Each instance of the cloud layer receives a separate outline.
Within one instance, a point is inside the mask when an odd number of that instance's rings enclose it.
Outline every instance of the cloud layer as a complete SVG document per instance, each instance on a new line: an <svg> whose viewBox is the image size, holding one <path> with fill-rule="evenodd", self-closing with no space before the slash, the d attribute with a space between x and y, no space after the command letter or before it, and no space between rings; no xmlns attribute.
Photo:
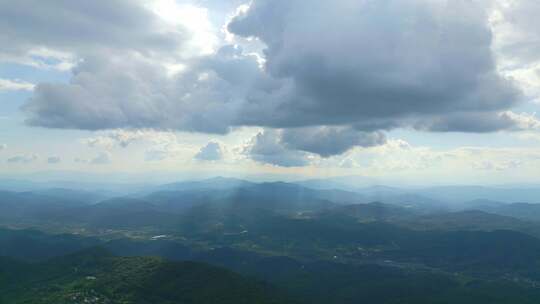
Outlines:
<svg viewBox="0 0 540 304"><path fill-rule="evenodd" d="M493 49L494 41L489 6L471 1L392 0L388 1L253 0L248 10L239 10L226 27L233 38L221 40L221 45L211 54L186 56L187 46L195 38L187 27L162 20L142 1L113 0L88 3L57 1L54 5L33 1L0 5L0 60L36 63L69 61L73 66L70 83L40 83L35 86L32 96L23 107L29 125L53 128L100 130L123 128L169 130L222 134L242 126L262 127L266 130L255 137L245 152L256 161L283 166L301 166L309 163L308 155L316 155L325 158L344 153L355 147L370 147L385 144L385 132L400 127L432 132L488 132L525 129L531 126L524 117L509 111L524 98L515 83L498 72ZM218 156L219 144L210 143L197 154L196 159L212 159ZM516 23L516 28L523 32L536 21L527 19ZM128 145L135 139L111 138L112 144ZM514 45L511 53L531 58L524 50ZM513 7L507 12L509 16L522 14L522 7ZM148 159L162 159L166 155L159 151L148 155Z"/></svg>

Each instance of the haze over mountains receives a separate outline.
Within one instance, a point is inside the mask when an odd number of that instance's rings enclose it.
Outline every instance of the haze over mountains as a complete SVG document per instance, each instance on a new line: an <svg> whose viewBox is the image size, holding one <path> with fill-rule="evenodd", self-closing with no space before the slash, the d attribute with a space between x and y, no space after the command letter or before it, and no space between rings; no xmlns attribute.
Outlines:
<svg viewBox="0 0 540 304"><path fill-rule="evenodd" d="M246 293L261 303L353 303L379 298L380 303L437 303L504 303L510 297L514 303L534 303L540 296L540 205L524 199L533 197L540 188L484 187L462 186L411 188L341 185L335 181L258 182L229 178L217 177L209 179L153 185L137 185L132 192L110 193L85 185L79 189L43 188L0 192L0 247L0 281L9 282L0 298L8 303L46 303L44 299L59 301L98 299L96 303L155 303L169 303L167 299L189 303L228 303L205 298L198 289L187 289L182 297L170 288L182 280L178 275L187 275L218 276L208 288L217 288L210 293L223 300L229 296L220 296L229 270L238 273L232 294ZM43 269L59 269L56 263L73 254L83 260L70 259L79 271L73 272L67 268L54 275L46 274ZM172 282L150 295L146 286L157 286L157 278L170 275ZM170 264L164 260L193 261L201 264ZM118 275L135 279L120 286ZM153 257L158 256L166 260L123 258L140 256ZM258 279L248 283L246 276ZM146 265L138 271L135 265Z"/></svg>

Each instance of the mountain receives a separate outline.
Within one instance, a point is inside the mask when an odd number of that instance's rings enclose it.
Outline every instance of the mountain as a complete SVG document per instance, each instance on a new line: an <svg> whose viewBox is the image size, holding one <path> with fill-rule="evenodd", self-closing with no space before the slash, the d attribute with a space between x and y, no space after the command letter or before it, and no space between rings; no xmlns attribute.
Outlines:
<svg viewBox="0 0 540 304"><path fill-rule="evenodd" d="M183 303L187 304L268 303L294 303L295 301L288 299L275 289L267 284L252 280L227 270L196 262L170 262L160 258L144 257L116 257L101 249L96 248L87 250L39 264L14 265L9 261L0 259L0 278L4 278L8 283L0 285L0 302L11 303L112 303L162 304ZM14 285L9 279L17 277Z"/></svg>
<svg viewBox="0 0 540 304"><path fill-rule="evenodd" d="M493 208L497 208L507 204L508 203L493 200L481 199L477 199L475 200L467 201L461 204L458 204L458 208L465 210L489 210Z"/></svg>
<svg viewBox="0 0 540 304"><path fill-rule="evenodd" d="M9 223L32 220L45 220L52 214L65 209L86 206L88 202L83 199L68 197L58 197L45 194L30 192L22 192L0 191L0 222L11 222Z"/></svg>
<svg viewBox="0 0 540 304"><path fill-rule="evenodd" d="M416 194L412 193L403 193L399 194L390 194L386 195L382 194L373 195L368 198L371 201L376 201L408 208L417 212L422 213L430 213L447 211L451 209L449 205L445 201L437 200L431 198Z"/></svg>
<svg viewBox="0 0 540 304"><path fill-rule="evenodd" d="M480 199L498 201L510 203L515 202L523 202L540 203L540 187L518 188L488 187L482 186L443 186L439 187L432 187L415 190L416 193L438 200L456 203L460 203L468 201Z"/></svg>
<svg viewBox="0 0 540 304"><path fill-rule="evenodd" d="M540 223L519 219L514 217L485 212L478 210L465 210L463 211L440 213L419 216L407 219L399 219L393 223L410 229L426 231L432 230L439 231L488 231L507 230L520 232L540 239Z"/></svg>
<svg viewBox="0 0 540 304"><path fill-rule="evenodd" d="M321 178L316 179L312 179L297 181L294 183L307 187L317 189L338 189L356 192L358 189L380 185L381 185L381 180L374 178L362 176L341 176L337 177Z"/></svg>
<svg viewBox="0 0 540 304"><path fill-rule="evenodd" d="M231 189L250 186L255 184L254 183L239 179L234 178L217 177L198 181L191 181L172 183L161 185L153 189L153 192L160 191L174 191L197 190L222 190Z"/></svg>
<svg viewBox="0 0 540 304"><path fill-rule="evenodd" d="M358 192L368 196L375 196L379 195L384 196L389 196L396 195L405 194L409 193L409 191L404 189L393 187L386 186L382 185L372 185L374 186L367 187L357 188L355 192Z"/></svg>
<svg viewBox="0 0 540 304"><path fill-rule="evenodd" d="M385 221L392 221L400 219L404 219L414 217L417 213L408 208L377 202L373 202L373 203L338 206L327 211L322 211L318 216L348 217L352 217L362 222Z"/></svg>
<svg viewBox="0 0 540 304"><path fill-rule="evenodd" d="M509 273L511 280L494 273L494 269L504 274L516 268L537 277L538 242L518 234L505 232L487 233L471 233L455 232L450 233L419 234L405 237L409 245L399 244L401 254L413 254L403 258L391 250L379 261L358 264L340 260L300 260L286 256L262 255L236 249L218 248L204 252L191 251L184 256L178 255L179 260L192 259L196 261L170 261L154 257L118 257L99 247L94 247L37 263L25 263L12 258L0 257L0 304L95 303L139 303L143 304L202 303L280 303L347 304L373 302L388 304L439 303L494 304L512 303L519 304L538 303L540 293L534 281ZM128 241L121 246L144 248L144 243ZM425 266L417 264L420 257L429 265ZM152 245L154 250L159 250L160 245ZM146 255L154 254L151 250Z"/></svg>
<svg viewBox="0 0 540 304"><path fill-rule="evenodd" d="M45 260L54 257L74 252L100 244L99 240L92 237L82 237L70 234L64 234L52 235L34 230L13 230L0 228L0 256L9 257L30 261Z"/></svg>
<svg viewBox="0 0 540 304"><path fill-rule="evenodd" d="M36 190L31 192L36 194L41 195L60 200L68 200L80 202L87 204L92 204L109 198L109 195L103 194L103 192L98 192L82 190L77 190L65 188L47 188L49 189Z"/></svg>
<svg viewBox="0 0 540 304"><path fill-rule="evenodd" d="M185 213L202 212L206 214L194 218L206 217L216 223L220 221L214 215L234 215L234 218L247 218L262 210L272 213L280 213L295 214L301 212L325 210L341 203L353 203L362 199L358 194L339 190L315 190L288 183L265 183L257 184L227 179L217 179L212 181L222 185L241 184L245 186L229 189L196 189L176 191L160 191L151 193L142 197L116 197L93 203L95 197L80 191L61 189L47 190L36 192L0 192L0 224L13 225L24 227L47 227L62 231L69 227L98 230L113 229L142 229L148 227L152 229L179 229L181 220L193 222ZM209 221L203 219L201 223Z"/></svg>
<svg viewBox="0 0 540 304"><path fill-rule="evenodd" d="M144 197L144 199L151 202L162 210L166 210L172 212L181 212L191 207L206 203L211 203L217 205L225 205L229 204L240 205L247 207L266 209L276 211L295 212L324 209L336 204L354 203L364 201L361 195L351 192L339 190L316 190L288 183L278 182L273 183L268 183L252 184L231 189L221 190L212 189L202 190L160 191L152 193Z"/></svg>
<svg viewBox="0 0 540 304"><path fill-rule="evenodd" d="M507 216L509 216L525 220L536 221L540 221L540 204L522 203L513 203L509 204L505 204L486 206L480 208L489 212Z"/></svg>

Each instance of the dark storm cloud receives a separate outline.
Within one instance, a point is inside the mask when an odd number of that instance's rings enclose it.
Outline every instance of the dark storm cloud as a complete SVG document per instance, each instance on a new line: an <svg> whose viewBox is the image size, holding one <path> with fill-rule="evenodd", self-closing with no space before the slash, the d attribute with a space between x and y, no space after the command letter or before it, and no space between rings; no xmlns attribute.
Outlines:
<svg viewBox="0 0 540 304"><path fill-rule="evenodd" d="M219 143L213 142L209 142L207 145L203 146L195 156L194 158L198 160L207 161L212 161L221 160L223 157L223 152L221 147Z"/></svg>

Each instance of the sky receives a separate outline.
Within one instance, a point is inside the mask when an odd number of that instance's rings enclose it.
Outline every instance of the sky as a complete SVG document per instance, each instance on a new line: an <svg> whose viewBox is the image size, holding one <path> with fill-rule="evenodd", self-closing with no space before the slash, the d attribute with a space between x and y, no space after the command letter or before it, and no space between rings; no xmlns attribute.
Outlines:
<svg viewBox="0 0 540 304"><path fill-rule="evenodd" d="M82 174L114 174L184 176L283 176L309 178L358 175L383 180L398 180L419 183L540 183L540 91L540 2L527 0L311 0L110 0L104 1L28 0L20 1L0 1L0 176L28 176L42 172L78 172Z"/></svg>

